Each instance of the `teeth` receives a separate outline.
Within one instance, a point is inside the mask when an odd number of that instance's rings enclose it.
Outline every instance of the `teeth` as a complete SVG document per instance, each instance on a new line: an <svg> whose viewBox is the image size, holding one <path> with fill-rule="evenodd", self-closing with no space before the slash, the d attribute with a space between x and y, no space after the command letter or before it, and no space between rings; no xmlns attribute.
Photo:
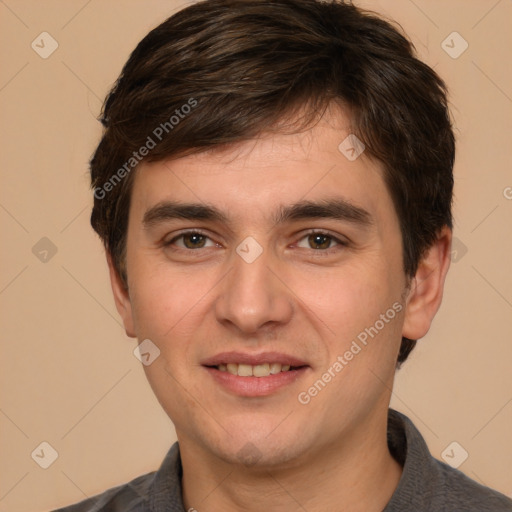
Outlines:
<svg viewBox="0 0 512 512"><path fill-rule="evenodd" d="M286 371L290 371L290 365L283 365L279 363L267 363L256 365L229 363L227 364L219 364L217 367L218 370L243 377L253 376L258 377L264 377Z"/></svg>
<svg viewBox="0 0 512 512"><path fill-rule="evenodd" d="M270 374L276 374L282 371L282 365L279 363L272 363L270 366Z"/></svg>
<svg viewBox="0 0 512 512"><path fill-rule="evenodd" d="M227 364L227 370L229 373L234 375L238 375L238 365L236 364L231 363Z"/></svg>
<svg viewBox="0 0 512 512"><path fill-rule="evenodd" d="M253 367L250 365L243 364L239 364L238 367L238 375L241 376L252 376L253 374Z"/></svg>
<svg viewBox="0 0 512 512"><path fill-rule="evenodd" d="M270 368L269 364L265 363L266 364L257 365L252 367L252 372L253 376L258 377L264 377L270 375Z"/></svg>

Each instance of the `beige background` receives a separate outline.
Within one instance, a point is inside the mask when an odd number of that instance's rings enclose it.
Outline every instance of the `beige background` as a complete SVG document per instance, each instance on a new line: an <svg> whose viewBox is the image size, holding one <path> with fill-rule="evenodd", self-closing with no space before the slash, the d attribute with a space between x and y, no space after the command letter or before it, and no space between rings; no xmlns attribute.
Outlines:
<svg viewBox="0 0 512 512"><path fill-rule="evenodd" d="M175 1L0 0L1 67L0 76L0 167L1 171L0 218L2 233L0 296L2 332L0 423L1 435L0 512L42 511L74 502L157 468L175 436L173 427L151 392L140 364L132 353L136 343L125 336L113 304L101 245L88 224L92 197L88 189L87 163L101 132L97 117L102 100L137 41L184 3ZM401 0L357 2L396 19L411 36L421 57L445 78L450 87L459 144L456 166L456 247L443 305L431 331L398 374L392 405L410 416L426 438L433 454L438 457L455 440L470 454L460 469L472 478L512 496L512 282L511 259L512 187L511 158L512 93L510 63L512 4L511 0ZM60 46L48 59L42 59L30 46L42 31L50 33ZM470 44L467 50L454 60L442 49L442 41L455 30ZM47 469L42 469L30 455L45 440L58 452L58 459ZM46 254L48 241L39 242L44 236L51 240L58 252Z"/></svg>

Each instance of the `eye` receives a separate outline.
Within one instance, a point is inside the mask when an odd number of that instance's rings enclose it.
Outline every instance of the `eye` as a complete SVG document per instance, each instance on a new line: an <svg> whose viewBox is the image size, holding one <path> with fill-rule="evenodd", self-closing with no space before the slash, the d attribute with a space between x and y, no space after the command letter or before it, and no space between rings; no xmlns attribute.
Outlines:
<svg viewBox="0 0 512 512"><path fill-rule="evenodd" d="M339 245L345 246L347 244L327 233L321 232L312 232L303 237L297 244L298 247L309 249L318 250L327 250Z"/></svg>
<svg viewBox="0 0 512 512"><path fill-rule="evenodd" d="M182 249L200 249L206 247L210 247L215 246L214 242L210 240L207 236L199 232L195 231L188 232L182 233L164 244L168 246L174 245Z"/></svg>

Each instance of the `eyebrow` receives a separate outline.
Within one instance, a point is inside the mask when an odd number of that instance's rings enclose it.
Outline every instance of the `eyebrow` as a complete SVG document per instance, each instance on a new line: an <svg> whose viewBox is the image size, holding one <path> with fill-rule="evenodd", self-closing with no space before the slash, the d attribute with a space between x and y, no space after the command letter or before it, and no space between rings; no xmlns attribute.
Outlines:
<svg viewBox="0 0 512 512"><path fill-rule="evenodd" d="M165 201L156 205L145 212L142 222L145 228L149 228L157 224L170 220L176 219L199 220L215 221L219 222L228 223L228 219L221 211L214 207L198 203L182 203L170 201Z"/></svg>
<svg viewBox="0 0 512 512"><path fill-rule="evenodd" d="M277 225L291 220L320 219L322 218L346 221L363 226L369 226L373 224L373 219L370 213L366 210L342 198L336 198L332 199L327 199L319 201L301 201L292 205L281 208L273 220Z"/></svg>
<svg viewBox="0 0 512 512"><path fill-rule="evenodd" d="M281 206L271 219L275 224L281 224L291 221L313 219L332 219L350 222L367 228L373 224L373 218L368 211L342 198L335 198L318 201L301 201L288 206ZM199 203L184 203L172 201L164 201L147 210L144 214L142 224L148 229L158 224L169 220L178 219L217 222L229 224L229 219L225 214L215 207Z"/></svg>

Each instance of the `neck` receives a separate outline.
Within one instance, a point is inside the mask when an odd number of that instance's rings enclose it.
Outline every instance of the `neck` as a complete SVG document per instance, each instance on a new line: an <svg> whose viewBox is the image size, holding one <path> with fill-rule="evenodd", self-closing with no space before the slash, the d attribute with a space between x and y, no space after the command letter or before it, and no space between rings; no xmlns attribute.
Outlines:
<svg viewBox="0 0 512 512"><path fill-rule="evenodd" d="M387 409L384 417L373 417L368 424L358 426L350 432L344 432L333 442L302 456L301 460L289 461L278 466L247 466L230 464L211 454L205 452L187 439L180 439L180 449L183 468L183 496L186 510L222 510L226 512L271 510L275 512L342 510L374 512L382 511L391 498L401 476L402 468L391 456L387 443Z"/></svg>

